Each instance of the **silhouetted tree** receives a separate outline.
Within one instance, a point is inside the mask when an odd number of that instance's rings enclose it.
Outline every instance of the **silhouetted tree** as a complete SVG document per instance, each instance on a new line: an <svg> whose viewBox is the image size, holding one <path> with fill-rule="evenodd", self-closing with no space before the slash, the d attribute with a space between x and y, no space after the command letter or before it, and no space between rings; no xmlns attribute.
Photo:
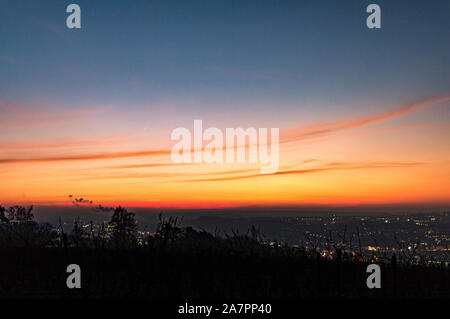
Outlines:
<svg viewBox="0 0 450 319"><path fill-rule="evenodd" d="M81 220L78 218L74 220L73 228L70 234L70 238L73 243L76 246L74 247L79 247L82 242L85 238L86 237L86 233L83 228L81 224Z"/></svg>
<svg viewBox="0 0 450 319"><path fill-rule="evenodd" d="M136 236L136 232L137 224L135 218L135 214L126 210L120 206L115 209L115 210L108 224L112 233L112 238L114 243L118 246L126 246L131 243L135 242Z"/></svg>
<svg viewBox="0 0 450 319"><path fill-rule="evenodd" d="M32 213L33 205L27 208L22 206L13 206L8 209L1 207L0 210L0 220L2 221L0 229L0 246L21 247L43 247L52 244L56 237L56 233L53 229L51 225L45 223L39 224L36 222Z"/></svg>
<svg viewBox="0 0 450 319"><path fill-rule="evenodd" d="M7 218L5 214L6 210L3 206L0 206L0 223L8 223L9 221L9 219Z"/></svg>

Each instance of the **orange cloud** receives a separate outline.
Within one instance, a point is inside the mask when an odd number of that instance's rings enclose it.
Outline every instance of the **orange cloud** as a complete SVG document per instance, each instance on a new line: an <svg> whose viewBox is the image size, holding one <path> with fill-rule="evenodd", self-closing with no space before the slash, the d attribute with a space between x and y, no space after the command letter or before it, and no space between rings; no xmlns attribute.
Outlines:
<svg viewBox="0 0 450 319"><path fill-rule="evenodd" d="M184 165L197 165L197 163L152 163L148 164L138 164L124 165L108 166L103 168L114 169L124 169L143 168L163 167L177 166Z"/></svg>
<svg viewBox="0 0 450 319"><path fill-rule="evenodd" d="M213 178L197 179L181 180L181 182L203 182L226 181L248 179L260 177L265 177L277 175L295 175L317 173L327 171L352 170L367 169L394 168L402 168L415 166L424 165L424 163L416 162L385 162L363 163L344 163L336 162L317 168L303 169L289 170L279 171L273 174L257 174L257 173L245 175L225 177Z"/></svg>
<svg viewBox="0 0 450 319"><path fill-rule="evenodd" d="M326 136L335 132L355 128L374 123L405 115L416 110L422 109L440 103L450 101L450 95L444 97L429 99L415 103L375 116L368 117L360 119L350 119L345 121L341 121L326 123L321 123L306 127L301 127L282 131L280 143L284 143ZM8 158L0 159L0 163L38 162L92 160L119 158L148 156L163 155L169 155L172 150L166 150L144 151L113 153L99 154L75 155L70 156L52 157ZM99 141L80 141L34 145L18 144L15 148L12 144L0 145L0 149L9 148L13 149L28 148L43 148L64 147L82 145L91 143L94 144ZM0 100L0 107L7 111L32 119L36 114L17 104ZM69 111L61 112L58 116L54 115L49 119L52 121L59 117L62 121L66 118L72 117L78 114L79 116L88 114L97 110L82 110L80 111ZM133 134L127 135L105 136L103 139L133 136ZM30 120L42 124L42 118ZM32 122L23 122L19 125L26 125ZM41 117L45 117L50 115L44 113ZM9 121L0 121L1 126L2 124ZM99 137L100 141L103 138Z"/></svg>
<svg viewBox="0 0 450 319"><path fill-rule="evenodd" d="M53 157L31 158L20 158L4 159L0 159L0 163L9 163L32 162L48 162L69 161L90 160L111 159L118 158L137 157L150 156L161 155L165 155L170 154L170 151L162 150L155 150L153 151L127 152L111 153L101 154L79 155L68 156L60 157Z"/></svg>
<svg viewBox="0 0 450 319"><path fill-rule="evenodd" d="M86 146L100 144L113 144L122 142L126 141L120 141L132 137L147 136L151 134L141 133L136 133L132 134L113 135L101 136L95 136L85 137L82 139L77 139L65 141L57 142L59 141L50 141L46 143L36 144L28 144L12 143L0 145L0 149L23 150L29 149L56 148L74 147L81 146Z"/></svg>
<svg viewBox="0 0 450 319"><path fill-rule="evenodd" d="M317 124L305 127L294 128L281 132L281 142L290 142L307 139L321 137L328 135L335 132L359 127L374 123L383 121L402 116L411 112L444 102L450 101L450 96L428 99L418 102L393 110L384 113L379 115L362 118L343 121L324 123Z"/></svg>

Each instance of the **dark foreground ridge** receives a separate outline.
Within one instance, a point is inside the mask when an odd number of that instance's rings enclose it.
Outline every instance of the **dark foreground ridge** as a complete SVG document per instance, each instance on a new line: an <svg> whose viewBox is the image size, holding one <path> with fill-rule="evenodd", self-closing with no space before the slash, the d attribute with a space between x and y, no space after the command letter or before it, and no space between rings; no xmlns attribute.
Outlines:
<svg viewBox="0 0 450 319"><path fill-rule="evenodd" d="M165 299L202 298L220 299L227 298L382 298L450 298L450 272L448 266L432 264L414 264L400 261L395 255L381 264L381 289L369 289L366 284L367 277L366 268L372 262L348 254L337 245L333 260L325 259L317 252L298 247L290 247L282 245L269 245L261 241L257 230L253 228L245 235L234 234L223 238L188 227L180 227L178 219L160 217L160 222L154 234L138 235L134 214L120 207L116 208L109 223L98 226L91 224L87 227L76 220L71 231L66 233L61 225L56 228L48 224L39 224L34 221L32 208L12 207L7 210L0 206L0 298L142 298ZM78 264L81 269L81 289L69 289L66 285L67 274L66 269L69 264Z"/></svg>

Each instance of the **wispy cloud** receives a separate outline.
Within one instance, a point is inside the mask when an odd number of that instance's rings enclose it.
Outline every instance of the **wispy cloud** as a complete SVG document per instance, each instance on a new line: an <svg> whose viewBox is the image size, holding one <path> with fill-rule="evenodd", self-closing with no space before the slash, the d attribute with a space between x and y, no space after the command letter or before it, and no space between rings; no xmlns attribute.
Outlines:
<svg viewBox="0 0 450 319"><path fill-rule="evenodd" d="M293 142L306 139L310 139L329 135L335 132L346 130L363 126L373 123L387 120L405 115L417 110L429 107L436 104L450 101L450 95L444 97L429 99L425 100L392 110L379 115L356 119L350 119L342 121L323 123L281 131L281 143ZM0 108L5 112L9 112L17 116L26 118L26 121L18 122L11 122L7 119L0 120L1 128L10 125L29 125L35 123L42 126L45 120L53 123L59 119L61 121L73 119L79 116L87 116L100 110L74 110L64 111L57 114L39 113L33 112L17 104L0 100ZM119 153L115 152L99 154L87 154L64 156L17 158L0 158L0 164L5 163L32 162L71 161L78 161L147 156L164 155L170 155L171 149L161 149L159 150L151 150ZM117 135L98 137L92 140L88 139L84 141L68 141L57 143L27 144L6 144L0 145L0 149L24 149L28 148L32 149L65 147L85 145L98 143L103 140L125 138L140 135L138 134L130 134L126 135ZM147 165L165 165L163 164L144 164Z"/></svg>
<svg viewBox="0 0 450 319"><path fill-rule="evenodd" d="M169 162L165 163L159 163L139 164L123 165L107 166L103 168L112 169L130 169L145 168L164 167L178 166L185 165L199 165L196 163L178 163Z"/></svg>
<svg viewBox="0 0 450 319"><path fill-rule="evenodd" d="M1 114L0 123L0 130L28 127L38 127L54 125L61 125L77 121L84 118L93 116L93 115L102 113L104 109L68 109L62 110L58 108L52 108L39 106L34 108L20 104L20 103L12 101L0 100L0 110Z"/></svg>
<svg viewBox="0 0 450 319"><path fill-rule="evenodd" d="M137 157L152 156L161 155L165 155L170 154L170 151L162 150L155 150L151 151L127 152L108 153L100 154L75 155L69 156L54 157L20 158L10 158L0 159L0 163L11 163L34 162L50 162L73 161L85 161L89 160L112 159L118 158Z"/></svg>
<svg viewBox="0 0 450 319"><path fill-rule="evenodd" d="M96 136L90 136L81 138L69 139L54 140L50 141L32 144L26 143L14 143L0 144L0 149L18 150L37 149L45 149L62 148L93 145L102 144L110 144L123 143L127 141L127 139L134 137L149 136L150 134L142 132L143 133L137 133L116 135Z"/></svg>
<svg viewBox="0 0 450 319"><path fill-rule="evenodd" d="M416 162L375 162L373 163L330 163L324 166L315 168L301 169L287 170L279 171L273 174L265 175L254 173L251 174L234 176L205 178L180 180L180 182L213 182L228 181L249 179L256 178L267 177L269 178L276 175L297 175L310 174L331 171L351 170L372 169L401 168L409 168L415 166L423 165L426 163Z"/></svg>
<svg viewBox="0 0 450 319"><path fill-rule="evenodd" d="M450 95L442 97L434 98L424 100L377 115L361 118L357 118L340 121L323 123L319 123L311 126L301 127L281 131L281 142L291 142L308 139L326 136L336 132L355 128L399 117L417 110L423 109L431 106L437 104L450 101Z"/></svg>

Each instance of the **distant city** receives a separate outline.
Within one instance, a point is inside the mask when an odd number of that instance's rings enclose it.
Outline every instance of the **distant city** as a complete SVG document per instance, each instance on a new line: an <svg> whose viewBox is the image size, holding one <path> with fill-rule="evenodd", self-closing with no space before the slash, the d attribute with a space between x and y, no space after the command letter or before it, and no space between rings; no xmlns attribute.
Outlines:
<svg viewBox="0 0 450 319"><path fill-rule="evenodd" d="M410 259L411 262L419 262L423 260L430 262L441 262L448 264L450 260L450 214L447 212L436 214L377 216L340 216L331 213L327 216L308 217L308 216L272 218L247 218L242 220L235 218L231 220L224 218L214 226L213 222L214 218L200 217L195 224L200 226L203 222L209 226L207 230L212 231L212 227L226 229L229 233L234 227L240 231L250 228L253 223L260 231L262 237L271 245L279 245L286 244L321 251L322 256L331 258L335 247L343 248L348 254L355 254L360 251L365 258L378 261L384 258L390 259L393 253L397 253L397 258Z"/></svg>
<svg viewBox="0 0 450 319"><path fill-rule="evenodd" d="M390 262L394 253L397 259L411 263L440 263L448 265L450 261L450 212L441 212L421 214L374 214L362 216L352 216L332 213L309 216L303 214L297 216L293 213L288 216L270 217L265 215L240 213L236 211L219 213L197 212L184 213L177 211L162 213L166 216L179 216L181 226L191 226L196 229L203 230L224 237L235 234L248 234L252 232L263 242L269 245L287 245L304 249L319 251L323 258L332 259L337 247L349 255L361 255L364 261ZM151 236L157 224L159 212L141 212L136 213L140 237ZM104 219L100 214L79 214L85 228L93 227L97 229L104 224L107 232L108 213L104 213ZM69 231L73 225L70 217L64 219L63 227Z"/></svg>

